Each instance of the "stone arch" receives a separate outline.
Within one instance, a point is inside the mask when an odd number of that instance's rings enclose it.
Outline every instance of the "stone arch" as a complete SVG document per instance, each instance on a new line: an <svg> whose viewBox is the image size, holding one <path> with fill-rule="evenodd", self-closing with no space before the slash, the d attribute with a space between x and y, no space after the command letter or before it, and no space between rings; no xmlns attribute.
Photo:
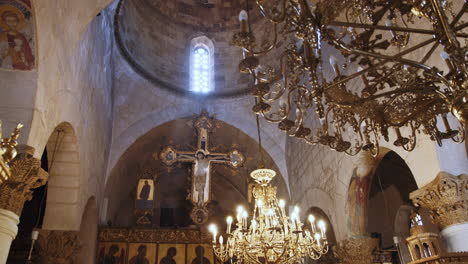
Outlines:
<svg viewBox="0 0 468 264"><path fill-rule="evenodd" d="M214 101L206 105L202 105L186 100L162 109L157 109L148 113L139 120L137 120L130 125L119 134L114 137L111 148L106 181L106 186L112 169L117 164L118 160L131 145L139 138L147 133L152 129L167 122L188 116L198 113L205 109L211 114L216 114L216 119L236 127L256 141L257 141L257 132L254 123L254 115L241 103L232 105L233 111L217 111L218 107L226 105L224 100ZM285 146L286 134L276 128L276 124L263 122L261 131L262 133L262 143L265 150L275 161L285 181L289 192L289 180L285 155ZM246 120L245 115L252 115L252 120ZM166 92L166 94L169 98L174 96ZM238 109L246 109L243 112Z"/></svg>
<svg viewBox="0 0 468 264"><path fill-rule="evenodd" d="M180 176L169 175L165 166L158 160L154 160L154 153L160 151L168 145L179 145L184 148L192 147L191 138L195 136L190 124L193 120L193 116L173 120L154 127L134 141L122 155L111 170L106 185L105 194L109 201L109 205L106 213L107 217L104 221L110 220L117 225L128 225L123 220L129 220L118 216L123 213L127 215L133 213L133 204L127 200L133 198L138 172L152 165L158 171L159 183L156 183L155 194L161 193L164 202L171 197L165 194L171 188L159 189L158 184L182 189L169 192L174 193L183 193L183 200L185 201L187 188L180 187L170 182ZM215 178L219 176L213 176L213 188L217 185L229 190L234 198L229 201L225 199L226 194L219 193L218 197L222 197L223 208L230 212L235 210L235 205L230 206L230 202L247 200L247 187L245 178L256 165L258 149L254 139L238 128L217 118L217 127L210 143L210 149L219 145L225 145L223 152L228 149L231 143L240 144L244 155L248 157L245 162L250 164L234 171L222 171L228 173L224 175L219 167L219 175L225 182L216 183ZM266 165L279 172L273 183L279 187L279 197L289 200L287 186L278 168L279 166L271 156L265 154ZM192 168L184 165L180 168L173 165L171 171L182 170L183 176L175 182L183 184L189 175L184 172ZM126 212L122 212L122 206L126 208ZM158 201L157 196L155 204L158 208ZM173 204L181 205L177 196L178 202ZM217 193L213 191L213 199ZM121 218L122 222L115 222ZM173 135L176 130L178 135ZM236 138L241 138L237 143ZM230 178L235 182L229 182ZM138 155L138 159L133 158Z"/></svg>
<svg viewBox="0 0 468 264"><path fill-rule="evenodd" d="M46 208L43 226L43 229L56 230L78 230L81 218L80 211L80 179L81 175L80 168L80 159L77 138L74 129L70 123L64 122L56 126L47 143L47 151L49 166L49 180L48 184Z"/></svg>
<svg viewBox="0 0 468 264"><path fill-rule="evenodd" d="M409 196L409 192L417 189L417 183L411 171L406 163L399 154L385 147L381 147L378 156L374 158L369 153L362 153L359 158L359 166L354 169L348 188L346 207L348 233L351 237L368 235L370 234L369 221L373 220L372 215L369 211L370 207L370 200L375 191L372 187L378 186L382 183L379 175L386 172L381 168L390 161L396 164L396 168L407 173L409 182L411 180L411 184L407 186L395 186L394 191L399 192L398 190L400 187L404 189L404 200L401 204L405 203L410 205ZM394 208L393 218L389 224L389 234L394 232L393 220L400 206L400 204ZM392 180L397 177L386 177L389 182L392 187ZM386 204L380 205L385 209Z"/></svg>
<svg viewBox="0 0 468 264"><path fill-rule="evenodd" d="M367 226L368 232L378 234L381 239L381 247L386 248L394 245L393 237L396 235L395 222L401 206L406 205L411 206L412 202L409 198L410 193L418 189L416 181L410 169L406 163L396 152L388 151L382 155L370 178L368 198L368 215Z"/></svg>
<svg viewBox="0 0 468 264"><path fill-rule="evenodd" d="M97 239L96 239L98 231L98 213L95 196L89 198L84 210L81 220L80 229L78 235L81 245L82 245L77 254L76 259L76 263L94 263L96 257Z"/></svg>

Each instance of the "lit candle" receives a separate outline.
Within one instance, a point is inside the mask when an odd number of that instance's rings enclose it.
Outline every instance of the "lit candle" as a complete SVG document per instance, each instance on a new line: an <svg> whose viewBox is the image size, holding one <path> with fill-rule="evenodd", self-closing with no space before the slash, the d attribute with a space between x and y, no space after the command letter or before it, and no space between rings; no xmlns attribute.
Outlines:
<svg viewBox="0 0 468 264"><path fill-rule="evenodd" d="M257 221L256 220L252 220L251 227L252 225L252 233L255 233L257 225Z"/></svg>
<svg viewBox="0 0 468 264"><path fill-rule="evenodd" d="M320 234L316 233L314 236L315 239L318 245L319 247L320 245L320 238L321 238Z"/></svg>
<svg viewBox="0 0 468 264"><path fill-rule="evenodd" d="M308 218L309 221L311 226L312 232L314 233L316 232L315 223L315 218L311 213Z"/></svg>
<svg viewBox="0 0 468 264"><path fill-rule="evenodd" d="M237 220L242 226L242 213L244 210L245 209L241 206L238 206L237 209Z"/></svg>
<svg viewBox="0 0 468 264"><path fill-rule="evenodd" d="M326 226L324 221L322 220L321 219L318 223L318 227L320 228L321 232L321 236L324 237L325 237Z"/></svg>
<svg viewBox="0 0 468 264"><path fill-rule="evenodd" d="M227 233L230 234L231 232L231 227L233 220L234 219L230 216L228 216L226 220L227 222Z"/></svg>
<svg viewBox="0 0 468 264"><path fill-rule="evenodd" d="M285 201L281 199L280 201L279 199L279 206L281 210L282 217L286 216L285 215Z"/></svg>
<svg viewBox="0 0 468 264"><path fill-rule="evenodd" d="M224 243L223 238L223 237L222 234L219 238L219 243L222 248L223 246L223 241Z"/></svg>
<svg viewBox="0 0 468 264"><path fill-rule="evenodd" d="M248 213L245 211L243 211L242 216L245 226L247 227L247 223Z"/></svg>
<svg viewBox="0 0 468 264"><path fill-rule="evenodd" d="M216 243L217 229L216 225L212 224L209 226L209 230L213 235L213 241L214 245Z"/></svg>
<svg viewBox="0 0 468 264"><path fill-rule="evenodd" d="M245 10L241 10L239 14L240 30L242 32L247 32L248 26L248 15L246 11Z"/></svg>

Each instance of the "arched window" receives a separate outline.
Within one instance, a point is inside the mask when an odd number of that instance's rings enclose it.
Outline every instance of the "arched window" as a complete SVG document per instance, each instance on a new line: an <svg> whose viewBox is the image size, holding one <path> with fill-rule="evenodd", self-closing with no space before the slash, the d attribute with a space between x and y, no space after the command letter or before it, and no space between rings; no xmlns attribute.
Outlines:
<svg viewBox="0 0 468 264"><path fill-rule="evenodd" d="M420 249L421 248L417 245L415 245L415 249L416 257L417 260L421 259L422 255Z"/></svg>
<svg viewBox="0 0 468 264"><path fill-rule="evenodd" d="M190 81L191 91L204 94L214 91L214 46L212 41L208 38L204 36L200 36L192 39L190 47Z"/></svg>

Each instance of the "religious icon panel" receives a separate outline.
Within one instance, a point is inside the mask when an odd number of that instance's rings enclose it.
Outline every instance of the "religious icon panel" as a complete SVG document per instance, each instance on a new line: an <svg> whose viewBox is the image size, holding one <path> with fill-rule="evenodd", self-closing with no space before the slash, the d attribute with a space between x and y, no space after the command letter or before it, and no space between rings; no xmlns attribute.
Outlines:
<svg viewBox="0 0 468 264"><path fill-rule="evenodd" d="M159 244L158 247L158 260L157 264L185 264L186 246L185 244Z"/></svg>
<svg viewBox="0 0 468 264"><path fill-rule="evenodd" d="M129 245L128 264L154 264L156 259L156 244L152 243L129 243Z"/></svg>
<svg viewBox="0 0 468 264"><path fill-rule="evenodd" d="M144 210L151 209L153 208L154 192L154 181L151 179L140 179L138 182L137 190L136 205L137 209Z"/></svg>
<svg viewBox="0 0 468 264"><path fill-rule="evenodd" d="M215 264L214 259L213 249L211 245L209 244L189 244L187 250L187 260L186 264Z"/></svg>
<svg viewBox="0 0 468 264"><path fill-rule="evenodd" d="M111 242L103 242L99 243L97 260L97 264L124 264L126 263L127 243Z"/></svg>

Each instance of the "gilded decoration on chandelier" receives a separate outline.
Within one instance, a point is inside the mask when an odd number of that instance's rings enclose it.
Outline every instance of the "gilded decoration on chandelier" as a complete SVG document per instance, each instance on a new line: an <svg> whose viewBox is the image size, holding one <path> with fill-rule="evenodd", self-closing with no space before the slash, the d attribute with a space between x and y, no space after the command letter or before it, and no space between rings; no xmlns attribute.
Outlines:
<svg viewBox="0 0 468 264"><path fill-rule="evenodd" d="M301 262L304 258L309 257L316 260L328 252L328 243L325 234L326 228L325 224L321 219L317 224L314 216L310 215L308 219L309 225L304 225L299 218L299 208L295 207L290 216L286 215L285 202L277 199L277 188L269 185L270 182L277 173L273 170L261 168L252 172L251 176L257 184L252 191L255 202L253 213L249 220L249 213L241 206L237 208L237 222L233 231L232 228L233 220L231 216L227 217L226 244L223 235L218 236L218 231L215 225L209 226L213 236L213 246L215 254L223 263L230 260L248 264L293 264Z"/></svg>
<svg viewBox="0 0 468 264"><path fill-rule="evenodd" d="M242 48L244 56L239 65L239 71L251 74L255 81L252 93L257 99L252 110L271 122L277 123L280 129L309 143L326 145L337 151L353 155L364 149L376 156L382 139L411 152L416 145L416 139L419 134L425 134L440 145L446 138L458 142L464 141L464 124L468 119L468 82L466 32L467 23L461 19L468 7L467 1L433 0L362 1L322 0L315 5L307 0L280 0L272 1L256 0L264 18L271 23L274 35L267 40L271 45L265 47L264 40L256 39L255 25L250 25L246 11L240 12L240 31L234 35L232 43ZM267 53L274 56L276 65L268 65ZM325 65L324 61L329 61L331 66ZM328 52L323 54L324 46Z"/></svg>

